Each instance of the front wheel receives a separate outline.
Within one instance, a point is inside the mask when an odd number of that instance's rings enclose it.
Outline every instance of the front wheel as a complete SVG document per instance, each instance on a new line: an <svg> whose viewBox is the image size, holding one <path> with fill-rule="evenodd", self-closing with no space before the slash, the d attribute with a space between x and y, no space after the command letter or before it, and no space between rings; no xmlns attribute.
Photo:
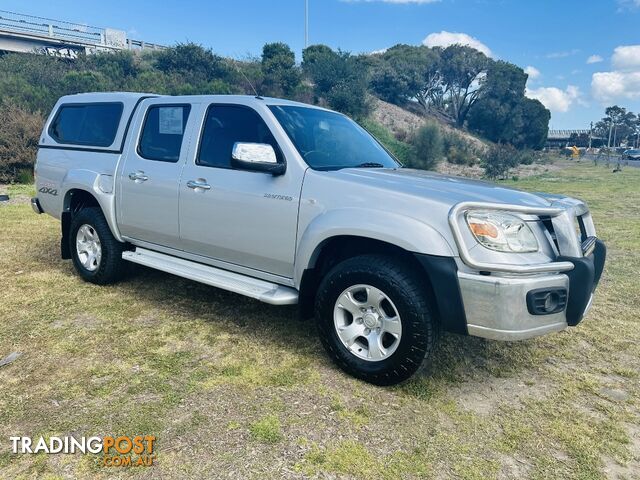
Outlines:
<svg viewBox="0 0 640 480"><path fill-rule="evenodd" d="M69 245L74 266L79 275L85 280L92 283L103 285L113 283L121 278L125 270L124 262L122 255L125 245L115 239L100 208L92 207L83 209L73 216L69 237Z"/></svg>
<svg viewBox="0 0 640 480"><path fill-rule="evenodd" d="M404 381L414 374L431 355L437 336L437 323L433 320L432 311L424 282L409 262L380 255L362 255L344 261L337 265L326 275L321 283L316 301L316 319L324 347L332 358L343 370L356 377L377 385L392 385Z"/></svg>

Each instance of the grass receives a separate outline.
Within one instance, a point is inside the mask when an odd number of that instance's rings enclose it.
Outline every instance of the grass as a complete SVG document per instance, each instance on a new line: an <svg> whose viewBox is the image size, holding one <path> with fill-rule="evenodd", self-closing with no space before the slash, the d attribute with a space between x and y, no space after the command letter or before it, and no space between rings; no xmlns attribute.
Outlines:
<svg viewBox="0 0 640 480"><path fill-rule="evenodd" d="M281 430L281 425L279 420L275 415L270 415L261 419L250 425L250 431L254 439L266 443L276 443L283 439L283 436Z"/></svg>
<svg viewBox="0 0 640 480"><path fill-rule="evenodd" d="M96 478L131 477L199 478L211 476L253 478L275 477L360 478L499 478L566 479L637 478L640 467L640 290L640 169L625 168L621 173L585 164L504 185L577 196L589 202L599 234L608 244L608 264L591 313L580 326L562 333L519 343L502 343L444 334L435 360L426 373L394 388L377 388L348 377L332 366L320 347L312 323L297 320L295 308L270 306L145 268L116 286L98 287L81 282L68 262L59 259L59 223L48 217L34 215L26 202L0 205L0 359L15 351L23 355L0 371L0 478ZM78 455L11 455L8 436L70 435L149 434L158 437L156 465L149 470L116 470L97 466L95 457ZM10 186L10 195L32 195L32 187Z"/></svg>
<svg viewBox="0 0 640 480"><path fill-rule="evenodd" d="M370 119L366 119L360 123L403 164L407 165L412 163L414 161L415 153L415 149L410 143L396 139L392 133L392 132L382 125Z"/></svg>

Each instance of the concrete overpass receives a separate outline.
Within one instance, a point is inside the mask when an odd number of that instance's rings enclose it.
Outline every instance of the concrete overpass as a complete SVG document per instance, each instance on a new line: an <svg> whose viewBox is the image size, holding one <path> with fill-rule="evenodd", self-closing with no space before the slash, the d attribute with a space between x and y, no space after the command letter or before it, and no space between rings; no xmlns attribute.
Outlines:
<svg viewBox="0 0 640 480"><path fill-rule="evenodd" d="M128 38L126 32L110 28L102 28L64 21L0 10L0 52L13 52L36 53L73 59L82 53L90 54L103 51L162 49L167 47L156 44Z"/></svg>
<svg viewBox="0 0 640 480"><path fill-rule="evenodd" d="M561 148L575 144L577 139L581 139L581 143L587 142L590 136L592 143L600 143L604 140L601 137L594 135L592 131L588 129L580 129L554 130L550 129L548 133L546 145L549 148ZM580 146L589 146L587 145L577 145Z"/></svg>

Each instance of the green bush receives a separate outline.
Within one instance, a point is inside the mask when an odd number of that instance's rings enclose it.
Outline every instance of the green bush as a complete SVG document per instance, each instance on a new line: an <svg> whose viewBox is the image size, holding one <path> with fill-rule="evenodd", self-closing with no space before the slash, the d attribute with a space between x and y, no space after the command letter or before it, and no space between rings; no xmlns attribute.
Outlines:
<svg viewBox="0 0 640 480"><path fill-rule="evenodd" d="M515 167L519 164L520 158L519 152L512 146L508 144L497 144L489 149L485 154L481 162L482 167L484 168L486 177L492 179L503 179L507 178L510 169Z"/></svg>
<svg viewBox="0 0 640 480"><path fill-rule="evenodd" d="M444 152L444 146L442 136L439 128L436 124L430 123L419 128L412 137L411 143L414 148L414 155L410 162L408 162L408 166L415 168L429 170L434 169L437 164L442 160Z"/></svg>
<svg viewBox="0 0 640 480"><path fill-rule="evenodd" d="M454 132L450 131L442 134L443 140L445 159L450 163L462 165L473 165L477 160L478 155L474 146L462 136Z"/></svg>
<svg viewBox="0 0 640 480"><path fill-rule="evenodd" d="M524 150L518 150L518 163L525 165L530 165L537 161L539 156L532 150L526 149Z"/></svg>

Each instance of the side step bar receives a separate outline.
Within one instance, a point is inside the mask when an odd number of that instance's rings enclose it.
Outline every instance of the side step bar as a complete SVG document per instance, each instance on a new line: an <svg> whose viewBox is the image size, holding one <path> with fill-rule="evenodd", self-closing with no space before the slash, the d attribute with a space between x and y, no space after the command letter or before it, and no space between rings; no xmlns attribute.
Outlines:
<svg viewBox="0 0 640 480"><path fill-rule="evenodd" d="M206 265L149 250L137 247L135 251L126 251L122 253L122 259L129 261L209 285L253 298L269 304L278 305L296 304L298 300L298 293L295 289Z"/></svg>

